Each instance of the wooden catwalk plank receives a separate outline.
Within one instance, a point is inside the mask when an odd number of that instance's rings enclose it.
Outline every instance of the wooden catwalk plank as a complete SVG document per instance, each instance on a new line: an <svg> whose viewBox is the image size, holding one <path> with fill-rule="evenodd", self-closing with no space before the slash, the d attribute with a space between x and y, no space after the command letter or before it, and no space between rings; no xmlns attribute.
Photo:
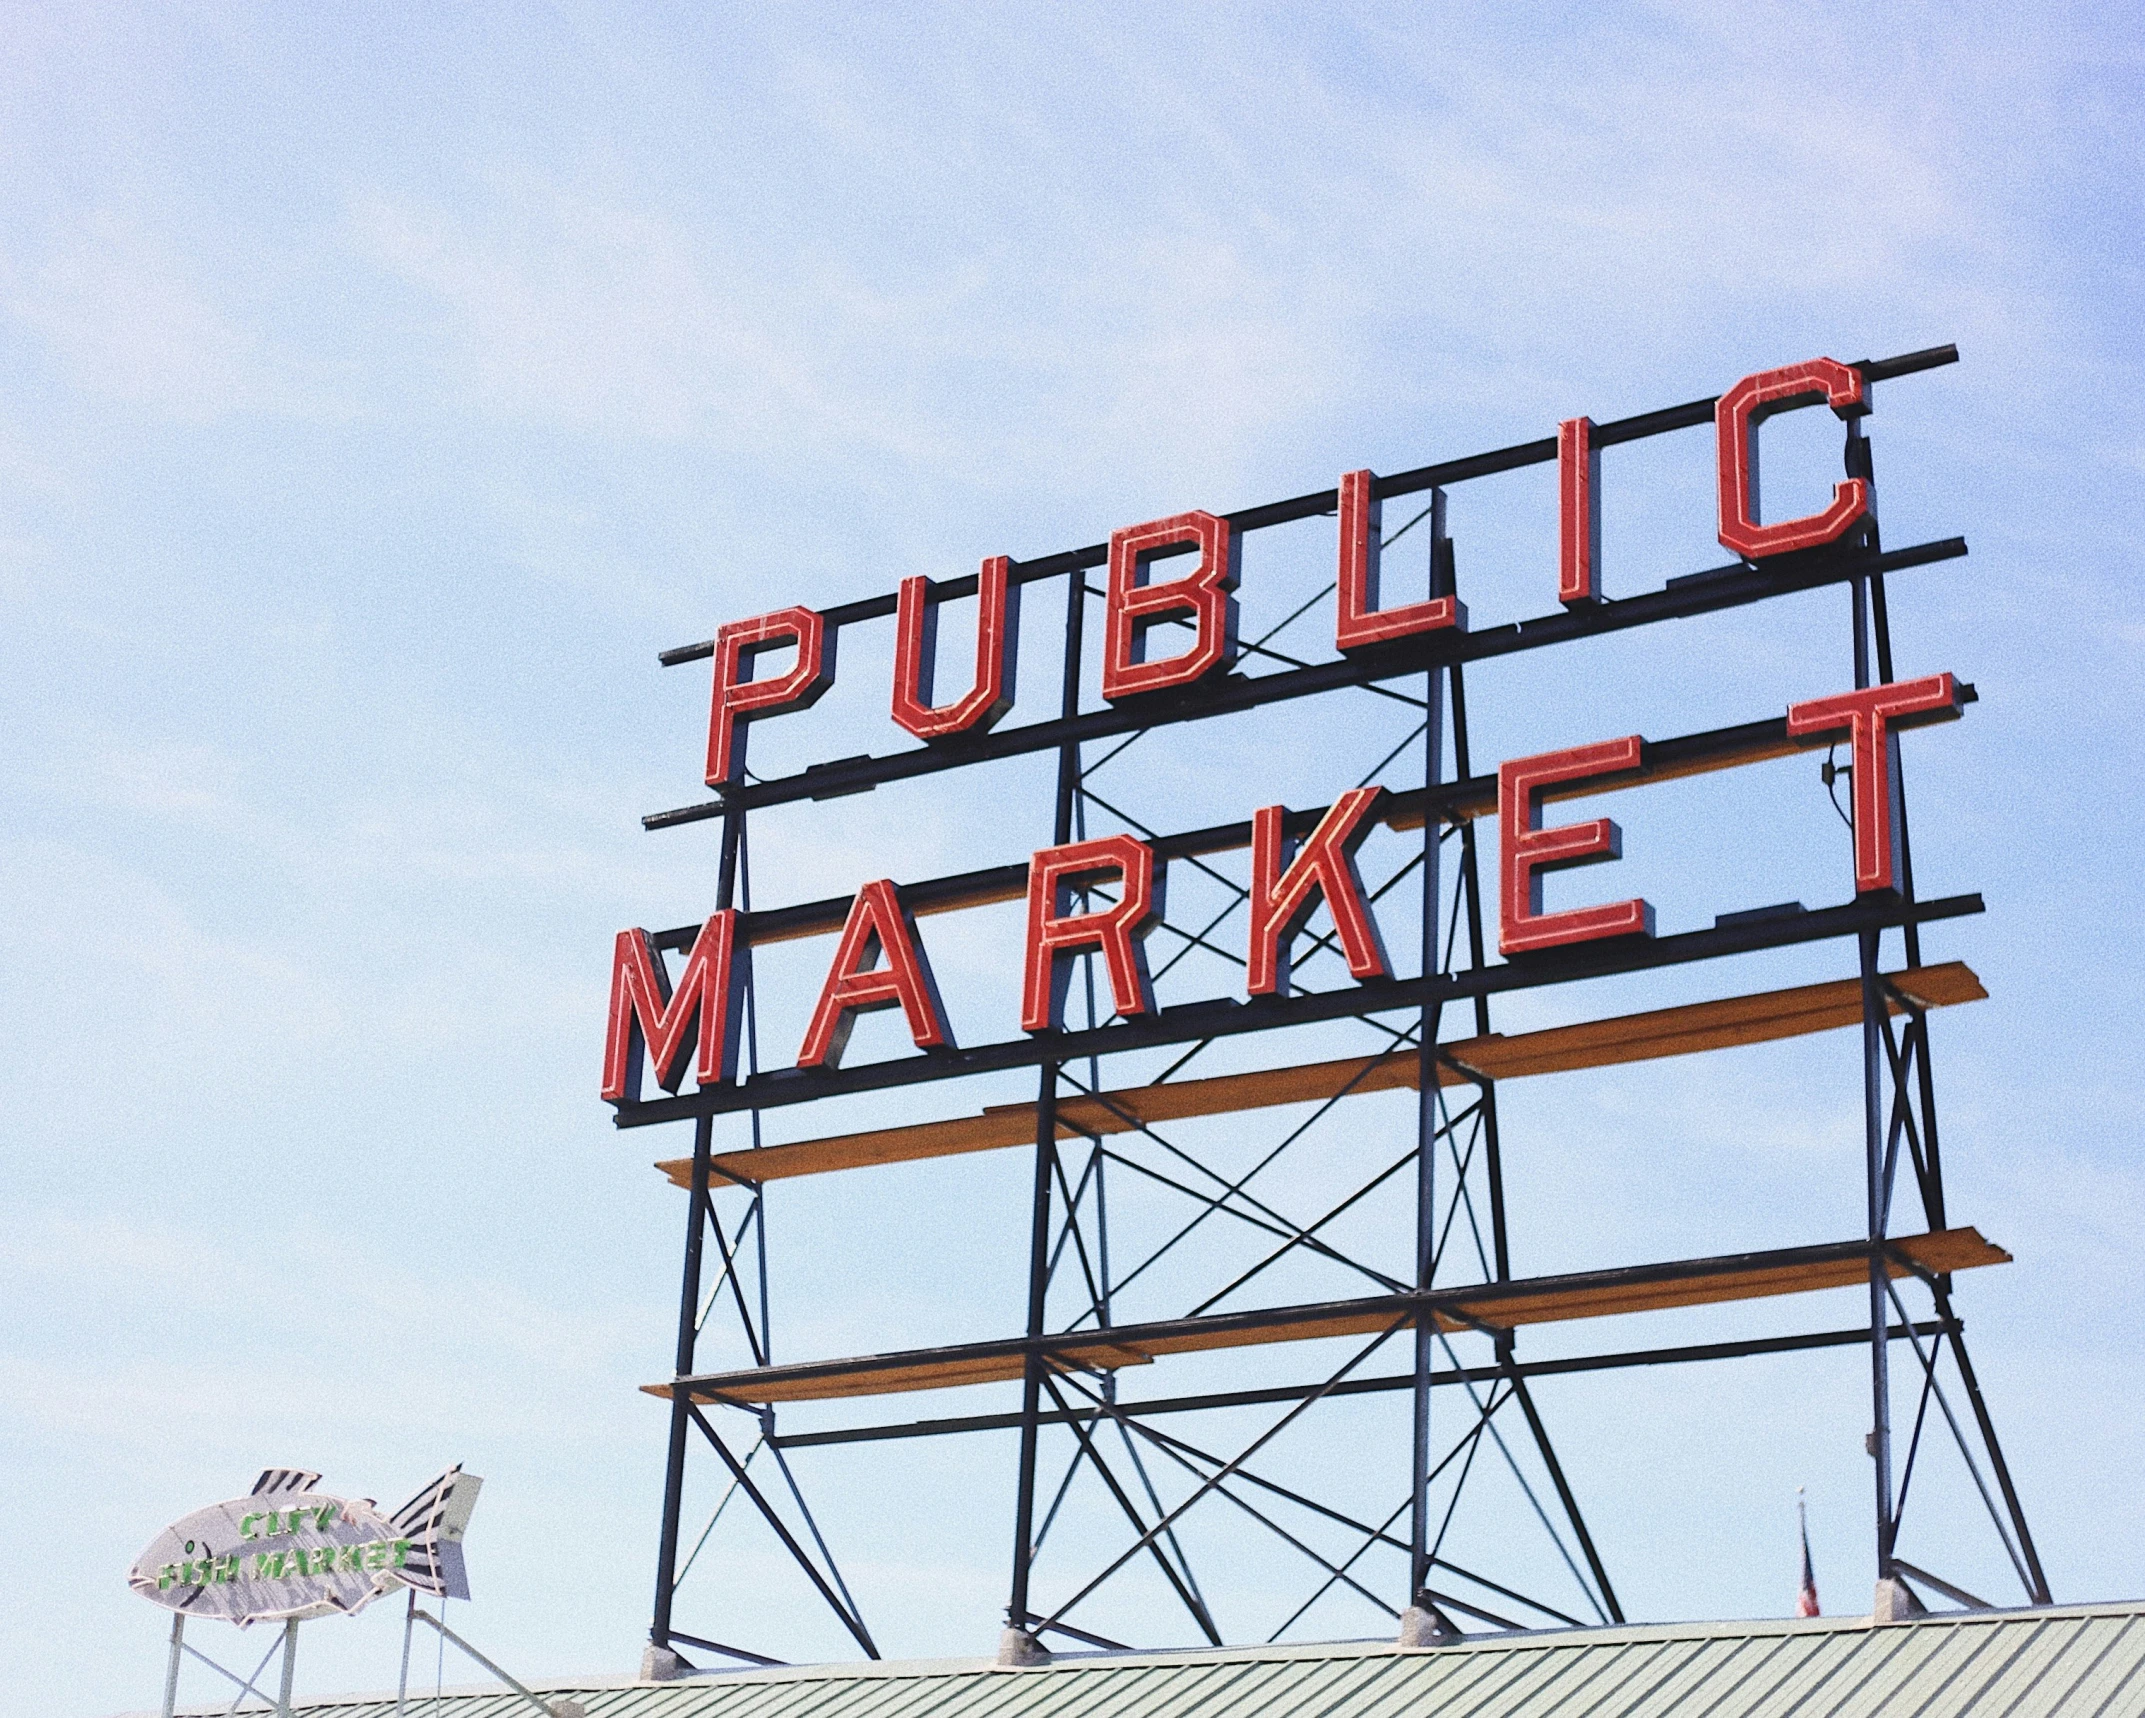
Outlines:
<svg viewBox="0 0 2145 1718"><path fill-rule="evenodd" d="M1868 1243L1855 1241L1433 1291L1114 1327L1109 1333L1077 1332L1043 1339L1045 1363L1059 1370L1113 1371L1168 1355L1398 1330L1427 1309L1441 1330L1501 1329L1853 1286L1868 1281ZM683 1381L695 1399L759 1404L888 1394L1018 1379L1024 1370L1027 1343L1016 1339L701 1375ZM1906 1276L1913 1264L1939 1274L2009 1262L2011 1256L1969 1227L1899 1238L1890 1242L1889 1275ZM668 1397L674 1385L644 1385L647 1393Z"/></svg>
<svg viewBox="0 0 2145 1718"><path fill-rule="evenodd" d="M1860 1019L1860 980L1849 979L1700 1003L1517 1035L1492 1034L1442 1045L1441 1085L1465 1084L1462 1067L1496 1080L1633 1062L1779 1039L1852 1025ZM1058 1102L1059 1138L1116 1134L1167 1121L1417 1086L1420 1058L1410 1050L1369 1059L1358 1057L1065 1097ZM716 1155L710 1162L715 1182L758 1182L1033 1143L1036 1125L1033 1102L989 1107L980 1114ZM1889 975L1891 985L1924 1006L1943 1006L1985 998L1986 991L1965 963L1953 962ZM676 1185L690 1186L691 1159L673 1159L657 1165Z"/></svg>

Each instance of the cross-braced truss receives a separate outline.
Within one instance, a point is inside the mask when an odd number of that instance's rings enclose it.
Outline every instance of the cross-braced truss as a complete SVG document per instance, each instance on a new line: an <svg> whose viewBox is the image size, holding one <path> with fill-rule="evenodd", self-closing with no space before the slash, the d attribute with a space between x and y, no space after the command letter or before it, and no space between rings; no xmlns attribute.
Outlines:
<svg viewBox="0 0 2145 1718"><path fill-rule="evenodd" d="M1475 821L1488 807L1469 751L1464 650L1407 673L1375 660L1334 681L1376 713L1334 729L1328 764L1359 748L1357 783L1392 789L1366 893L1416 940L1414 978L1377 994L1351 982L1335 931L1301 937L1288 997L1267 1018L1326 1031L1327 1059L1277 1068L1233 1020L1130 1034L1098 998L1092 955L1075 968L1075 1020L1023 1047L945 1060L925 1079L1025 1064L1038 1070L1032 1109L759 1150L762 1107L866 1087L825 1074L772 1094L758 1070L757 1019L748 993L749 1078L728 1094L651 1102L625 1122L695 1115L695 1154L671 1167L690 1203L653 1640L770 1663L679 1625L676 1599L724 1522L756 1517L867 1656L879 1650L809 1503L805 1451L829 1445L1009 1430L1019 1436L1008 1624L1037 1639L1109 1647L1391 1626L1411 1604L1445 1627L1519 1628L1622 1621L1617 1593L1529 1382L1537 1377L1863 1343L1871 1355L1878 1573L1966 1605L1984 1602L1898 1555L1903 1513L1932 1443L1946 1436L1962 1459L2031 1603L2049 1592L1951 1303L1951 1271L2001 1257L1972 1231L1947 1229L1930 1060L1929 1008L1980 994L1963 967L1922 967L1919 923L1978 908L1978 900L1916 903L1908 854L1899 892L1783 922L1759 914L1655 945L1652 965L1851 933L1861 954L1858 979L1502 1039L1491 1031L1492 994L1625 968L1595 955L1516 968L1488 957ZM1861 1023L1870 1226L1855 1242L1555 1278L1515 1278L1498 1126L1499 1079L1761 1040ZM776 1364L771 1339L765 1212L771 1182L788 1175L1013 1144L1024 1131L1033 1155L1025 1323L1017 1338L843 1360ZM1142 800L1136 749L1155 728L1082 729L1083 635L1094 591L1077 556L1069 562L1053 839L1122 831L1152 842L1175 869L1151 967L1157 990L1198 999L1242 985L1230 933L1249 892L1220 854L1245 844L1227 829L1172 836ZM1840 1286L1867 1279L1869 1325L1628 1352L1523 1360L1522 1324ZM1945 544L1887 555L1870 539L1756 581L1736 567L1574 621L1602 630L1838 581L1853 593L1855 684L1893 678L1884 573L1954 552ZM789 1403L991 1382L1020 1385L1019 1409L929 1421L796 1429L777 1419ZM718 904L752 906L747 810L801 795L786 778L727 795ZM1327 673L1290 649L1332 591L1328 585L1243 647L1254 689ZM1271 1615L1228 1614L1230 1549L1258 1541L1303 1582ZM1663 775L1786 752L1777 722L1657 746ZM1457 587L1442 489L1427 481L1428 504L1385 540L1424 543L1432 596ZM1530 1529L1461 1550L1469 1500L1495 1479ZM688 1455L711 1451L720 1491L704 1526L682 1518ZM713 1375L695 1367L699 1336L717 1318L734 1331L751 1366ZM1913 1356L1911 1428L1894 1462L1893 1349ZM1927 1232L1899 1236L1891 1207L1902 1164L1910 1171ZM1167 1356L1208 1387L1169 1393L1130 1387ZM1412 1090L1407 1123L1360 1126L1365 1097ZM746 1111L754 1150L714 1152L716 1111ZM1259 1382L1228 1389L1218 1369L1248 1349L1268 1359ZM940 892L1004 899L1005 880L977 872ZM1906 968L1887 974L1878 953L1887 928L1903 936ZM1872 476L1858 419L1848 425L1848 471ZM1403 1412L1359 1449L1365 1419L1381 1402ZM1141 1604L1107 1609L1113 1593L1144 1581ZM1700 420L1680 407L1632 435ZM1274 1356L1316 1357L1281 1377ZM1484 455L1483 472L1526 461Z"/></svg>

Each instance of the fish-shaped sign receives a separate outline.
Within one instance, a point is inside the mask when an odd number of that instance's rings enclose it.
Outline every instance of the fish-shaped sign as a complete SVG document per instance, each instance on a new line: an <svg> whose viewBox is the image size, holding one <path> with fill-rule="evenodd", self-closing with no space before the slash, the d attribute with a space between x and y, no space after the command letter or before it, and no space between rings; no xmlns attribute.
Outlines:
<svg viewBox="0 0 2145 1718"><path fill-rule="evenodd" d="M468 1598L461 1540L483 1480L455 1465L391 1514L382 1514L372 1499L344 1499L316 1490L320 1474L296 1469L267 1469L248 1496L199 1509L163 1531L144 1551L128 1575L131 1588L156 1604L190 1615L221 1617L240 1624L356 1612L381 1595L403 1586L450 1598Z"/></svg>

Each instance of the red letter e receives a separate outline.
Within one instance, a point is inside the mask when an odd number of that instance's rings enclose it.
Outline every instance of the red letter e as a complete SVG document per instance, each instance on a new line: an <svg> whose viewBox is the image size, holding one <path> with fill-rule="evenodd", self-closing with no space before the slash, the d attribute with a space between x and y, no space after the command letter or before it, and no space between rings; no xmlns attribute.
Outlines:
<svg viewBox="0 0 2145 1718"><path fill-rule="evenodd" d="M1540 873L1621 858L1619 828L1608 818L1542 829L1539 794L1553 784L1591 779L1640 767L1643 743L1639 735L1506 762L1499 769L1500 859L1500 950L1508 957L1596 939L1653 933L1652 909L1642 898L1551 913L1543 912Z"/></svg>

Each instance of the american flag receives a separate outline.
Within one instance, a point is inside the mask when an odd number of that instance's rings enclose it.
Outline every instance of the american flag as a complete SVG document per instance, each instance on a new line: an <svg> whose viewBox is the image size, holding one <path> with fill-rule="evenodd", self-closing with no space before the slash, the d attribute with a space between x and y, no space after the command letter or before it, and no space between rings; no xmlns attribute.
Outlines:
<svg viewBox="0 0 2145 1718"><path fill-rule="evenodd" d="M1800 1617L1815 1617L1821 1615L1807 1532L1806 1512L1802 1493L1798 1487L1798 1515L1801 1532L1801 1581L1796 1603L1796 1614Z"/></svg>

